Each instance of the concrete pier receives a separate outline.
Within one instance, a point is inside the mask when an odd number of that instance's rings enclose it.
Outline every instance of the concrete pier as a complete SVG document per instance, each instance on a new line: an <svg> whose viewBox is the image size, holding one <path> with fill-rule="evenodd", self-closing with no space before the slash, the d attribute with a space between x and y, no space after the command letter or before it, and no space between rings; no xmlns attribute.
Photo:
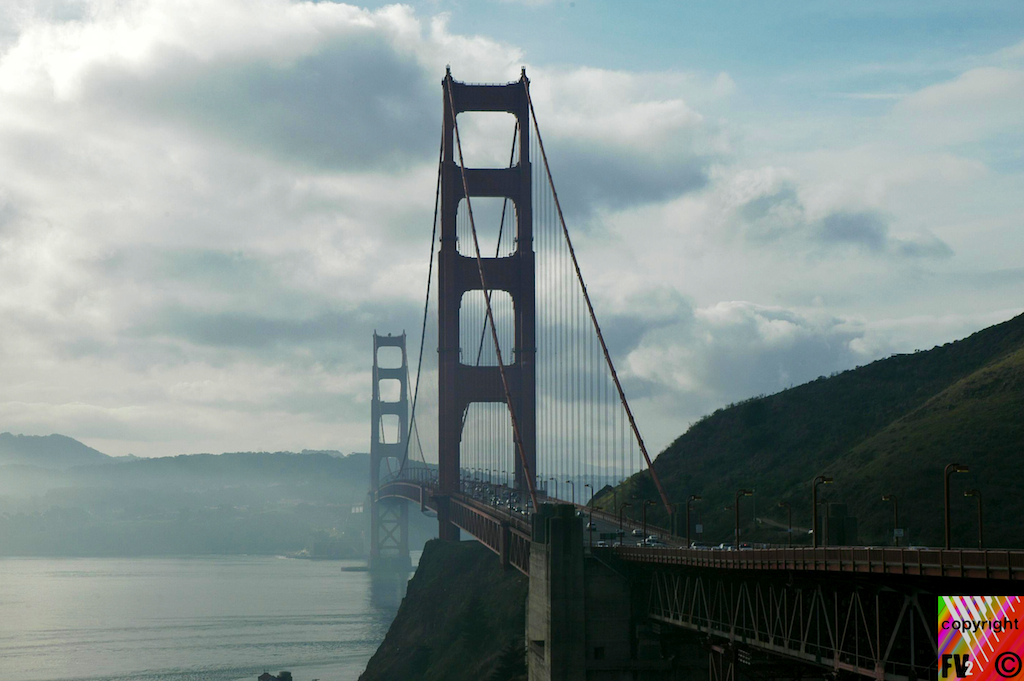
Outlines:
<svg viewBox="0 0 1024 681"><path fill-rule="evenodd" d="M543 504L533 519L533 540L531 546L529 586L526 619L526 637L529 681L622 681L636 679L639 671L647 681L667 680L671 661L663 659L658 634L645 620L634 617L630 581L619 567L588 554L584 547L583 521L569 504Z"/></svg>

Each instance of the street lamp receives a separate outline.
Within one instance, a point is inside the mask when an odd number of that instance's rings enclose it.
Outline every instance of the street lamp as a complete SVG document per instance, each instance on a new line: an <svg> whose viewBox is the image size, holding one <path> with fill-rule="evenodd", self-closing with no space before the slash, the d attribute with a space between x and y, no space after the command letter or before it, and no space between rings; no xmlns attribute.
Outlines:
<svg viewBox="0 0 1024 681"><path fill-rule="evenodd" d="M827 548L829 545L829 538L830 534L829 529L829 523L831 515L831 505L832 501L826 499L819 502L819 505L824 506L823 521L823 546Z"/></svg>
<svg viewBox="0 0 1024 681"><path fill-rule="evenodd" d="M974 497L977 499L978 513L978 545L979 549L983 549L983 527L982 504L982 496L979 490L969 490L964 492L964 497Z"/></svg>
<svg viewBox="0 0 1024 681"><path fill-rule="evenodd" d="M575 507L575 488L574 481L570 480L566 480L565 482L571 486L571 488L572 498L571 496L573 506Z"/></svg>
<svg viewBox="0 0 1024 681"><path fill-rule="evenodd" d="M957 463L951 463L946 465L944 472L944 509L945 531L945 548L950 550L951 546L950 498L949 500L949 482L950 476L954 473L965 473L969 472L968 466Z"/></svg>
<svg viewBox="0 0 1024 681"><path fill-rule="evenodd" d="M555 487L555 493L554 498L557 499L558 497L558 481L557 479L553 477L549 477L549 481L553 482Z"/></svg>
<svg viewBox="0 0 1024 681"><path fill-rule="evenodd" d="M816 548L819 546L818 518L817 513L817 487L821 484L832 484L834 479L830 476L819 475L814 480L812 486L812 537L813 547Z"/></svg>
<svg viewBox="0 0 1024 681"><path fill-rule="evenodd" d="M626 507L632 507L632 503L624 502L619 506L618 516L619 524L619 530L620 544L624 535L623 526L623 509Z"/></svg>
<svg viewBox="0 0 1024 681"><path fill-rule="evenodd" d="M593 536L596 529L593 523L593 515L594 507L591 505L589 509L589 520L587 529L589 537L589 546L592 550L593 546Z"/></svg>
<svg viewBox="0 0 1024 681"><path fill-rule="evenodd" d="M583 488L591 488L591 493L589 497L584 496L588 501L587 500L587 505L593 498L593 488L591 484L589 483L585 483Z"/></svg>
<svg viewBox="0 0 1024 681"><path fill-rule="evenodd" d="M735 546L738 551L739 547L740 527L739 510L739 498L746 496L751 496L755 493L751 490L747 490L738 490L735 499Z"/></svg>
<svg viewBox="0 0 1024 681"><path fill-rule="evenodd" d="M784 507L787 509L788 523L787 547L792 547L792 510L790 502L781 501L778 505L780 507Z"/></svg>
<svg viewBox="0 0 1024 681"><path fill-rule="evenodd" d="M642 503L642 516L643 536L645 543L648 535L647 530L646 509L648 505L655 505L654 501L644 499Z"/></svg>
<svg viewBox="0 0 1024 681"><path fill-rule="evenodd" d="M690 495L686 503L686 546L689 550L691 546L690 533L691 524L690 519L690 508L691 502L703 500L700 495Z"/></svg>
<svg viewBox="0 0 1024 681"><path fill-rule="evenodd" d="M890 495L885 495L880 499L883 501L893 501L894 517L894 545L899 547L899 538L896 533L899 527L898 514L898 500L896 495L888 494Z"/></svg>

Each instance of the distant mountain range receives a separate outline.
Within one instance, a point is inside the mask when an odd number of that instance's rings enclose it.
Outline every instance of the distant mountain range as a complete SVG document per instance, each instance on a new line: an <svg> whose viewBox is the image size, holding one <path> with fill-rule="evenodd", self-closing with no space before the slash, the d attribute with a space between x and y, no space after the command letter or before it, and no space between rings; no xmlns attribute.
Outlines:
<svg viewBox="0 0 1024 681"><path fill-rule="evenodd" d="M970 466L970 473L953 475L951 501L954 544L961 547L977 546L976 500L963 497L965 489L978 489L984 497L986 546L1024 547L1020 520L1024 505L1024 319L1024 315L928 351L898 355L771 395L758 397L721 409L695 424L660 454L654 464L672 502L683 501L692 493L704 498L694 506L706 529L706 540L732 540L733 514L723 508L734 503L736 490L753 488L756 497L740 501L747 535L755 541L785 541L785 510L777 506L780 501L792 504L794 526L811 527L811 481L819 474L834 476L834 484L818 488L823 498L847 504L850 514L858 519L860 543L887 544L892 542L893 507L880 497L893 493L899 500L900 522L912 544L937 546L943 542L943 467L952 461ZM627 480L618 495L658 498L648 474ZM657 521L668 522L661 511L652 511ZM753 523L754 515L774 522Z"/></svg>
<svg viewBox="0 0 1024 681"><path fill-rule="evenodd" d="M68 487L177 488L192 490L205 490L253 485L301 484L311 488L322 488L332 497L344 487L347 494L365 488L368 477L368 454L344 455L339 451L304 450L300 452L238 452L219 454L194 454L163 457L111 457L72 438L61 435L36 436L16 435L6 432L0 435L0 496L26 497Z"/></svg>
<svg viewBox="0 0 1024 681"><path fill-rule="evenodd" d="M111 457L63 435L38 436L0 434L0 555L129 555L283 553L300 551L315 532L362 532L363 516L352 510L364 503L369 477L367 454L342 455L339 451L253 452L185 455L159 458Z"/></svg>
<svg viewBox="0 0 1024 681"><path fill-rule="evenodd" d="M0 436L0 465L9 464L24 464L56 469L65 469L73 466L98 464L112 462L113 458L74 439L63 435L55 434L44 436L15 435L4 431Z"/></svg>

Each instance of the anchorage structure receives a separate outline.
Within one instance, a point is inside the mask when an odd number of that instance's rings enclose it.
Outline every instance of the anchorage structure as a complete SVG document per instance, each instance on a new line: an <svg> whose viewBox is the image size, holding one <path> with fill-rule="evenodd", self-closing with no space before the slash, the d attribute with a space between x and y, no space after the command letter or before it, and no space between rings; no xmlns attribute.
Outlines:
<svg viewBox="0 0 1024 681"><path fill-rule="evenodd" d="M511 297L514 309L514 348L504 367L512 404L517 420L527 472L518 456L515 460L513 486L522 491L533 485L525 477L536 472L535 257L533 246L533 220L531 184L529 108L525 72L519 81L501 85L480 85L455 82L449 73L443 83L444 117L440 199L441 233L438 264L439 368L439 490L442 501L439 508L440 538L457 541L460 532L451 522L444 498L460 490L460 445L465 412L471 403L507 401L498 366L469 366L460 360L460 308L465 293L485 290L504 291ZM477 259L457 252L457 217L460 204L467 198L454 141L455 117L462 112L503 112L515 115L518 126L518 163L506 168L465 168L465 180L469 197L493 197L509 199L515 207L516 249L506 257L482 258L478 268Z"/></svg>
<svg viewBox="0 0 1024 681"><path fill-rule="evenodd" d="M371 502L369 506L371 520L370 543L370 569L375 572L401 570L409 570L411 566L408 535L408 503L398 498L375 499L378 490L399 472L406 452L408 432L408 372L405 334L398 336L380 336L375 331L371 417L370 479ZM380 367L380 348L395 347L401 350L401 364L397 367ZM399 395L397 401L382 401L381 396L381 381L398 381ZM385 417L397 422L395 429L385 429ZM388 434L395 441L388 441Z"/></svg>

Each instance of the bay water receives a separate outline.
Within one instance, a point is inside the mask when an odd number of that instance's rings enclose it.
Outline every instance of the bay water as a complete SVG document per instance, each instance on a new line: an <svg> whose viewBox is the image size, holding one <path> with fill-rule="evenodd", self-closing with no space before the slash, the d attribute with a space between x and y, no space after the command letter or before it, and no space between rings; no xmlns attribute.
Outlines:
<svg viewBox="0 0 1024 681"><path fill-rule="evenodd" d="M318 561L268 557L237 556L181 558L0 558L0 678L10 681L253 681L264 671L291 670L295 681L355 681L384 637L405 591L404 577L383 583L362 571L343 571L363 564L358 561Z"/></svg>

